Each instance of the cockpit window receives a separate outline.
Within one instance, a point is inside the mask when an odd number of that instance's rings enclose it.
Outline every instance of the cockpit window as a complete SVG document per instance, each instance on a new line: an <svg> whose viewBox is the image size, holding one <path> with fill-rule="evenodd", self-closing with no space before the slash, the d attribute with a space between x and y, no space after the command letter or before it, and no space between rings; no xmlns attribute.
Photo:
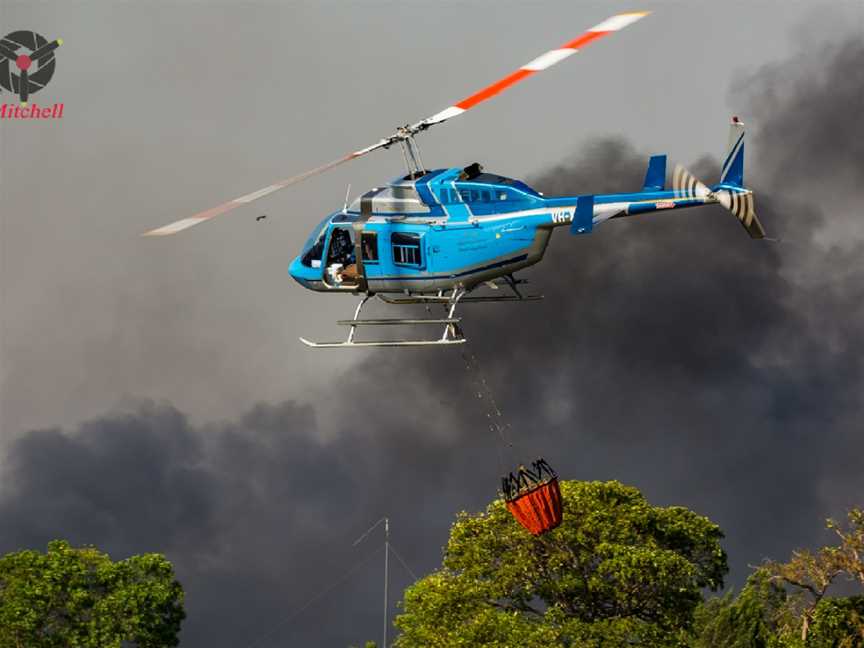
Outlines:
<svg viewBox="0 0 864 648"><path fill-rule="evenodd" d="M332 216L328 215L318 224L304 244L301 254L301 262L308 267L317 268L321 267L321 261L323 254L324 241L326 234L327 228Z"/></svg>

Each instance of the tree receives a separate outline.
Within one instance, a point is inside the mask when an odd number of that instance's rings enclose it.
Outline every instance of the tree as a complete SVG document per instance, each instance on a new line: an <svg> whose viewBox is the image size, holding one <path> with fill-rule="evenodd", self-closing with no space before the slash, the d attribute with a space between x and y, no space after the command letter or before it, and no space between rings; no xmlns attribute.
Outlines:
<svg viewBox="0 0 864 648"><path fill-rule="evenodd" d="M784 605L786 633L790 632L795 624L800 628L800 641L806 643L810 625L814 618L816 609L827 594L828 590L836 578L842 573L837 550L833 547L824 547L814 552L808 549L794 551L791 560L786 563L768 561L762 568L772 579L782 583L791 589Z"/></svg>
<svg viewBox="0 0 864 648"><path fill-rule="evenodd" d="M728 566L720 542L723 535L717 524L684 508L650 506L638 490L615 482L562 482L564 517L561 526L545 535L533 538L513 520L500 499L493 502L483 514L460 513L451 531L442 567L408 588L396 624L402 633L394 645L404 648L419 646L576 646L609 648L628 645L685 646L696 606L702 601L701 590L721 588Z"/></svg>
<svg viewBox="0 0 864 648"><path fill-rule="evenodd" d="M810 635L806 644L808 648L862 648L864 644L864 596L852 596L823 599L816 608L813 618Z"/></svg>
<svg viewBox="0 0 864 648"><path fill-rule="evenodd" d="M841 578L864 586L864 513L858 508L848 512L846 525L828 519L827 527L835 532L840 542L814 550L804 549L795 550L787 563L767 561L755 570L738 596L733 598L731 594L709 600L697 610L693 648L864 648L864 595L840 597L830 595L835 582Z"/></svg>
<svg viewBox="0 0 864 648"><path fill-rule="evenodd" d="M46 553L26 549L0 557L0 648L119 648L124 641L141 648L159 648L178 645L177 635L184 617L182 588L175 578L172 565L161 554L145 554L114 562L105 554L92 547L74 548L64 541L51 541Z"/></svg>
<svg viewBox="0 0 864 648"><path fill-rule="evenodd" d="M749 578L736 598L730 592L722 597L715 597L700 605L696 612L694 648L777 648L781 645L778 636L778 626L781 611L786 603L786 591L772 581L764 571L758 569Z"/></svg>
<svg viewBox="0 0 864 648"><path fill-rule="evenodd" d="M847 515L847 523L845 527L833 520L827 520L827 527L835 531L840 540L838 551L838 563L845 573L852 579L856 580L864 588L864 509L852 508Z"/></svg>
<svg viewBox="0 0 864 648"><path fill-rule="evenodd" d="M826 546L814 551L805 549L794 551L789 562L783 563L768 561L760 569L774 581L783 585L789 593L778 617L781 621L780 633L788 646L864 646L864 605L860 596L841 598L828 598L828 591L839 576L864 586L864 510L853 508L847 513L847 523L843 525L833 520L827 520L827 528L833 530L839 539L837 546Z"/></svg>

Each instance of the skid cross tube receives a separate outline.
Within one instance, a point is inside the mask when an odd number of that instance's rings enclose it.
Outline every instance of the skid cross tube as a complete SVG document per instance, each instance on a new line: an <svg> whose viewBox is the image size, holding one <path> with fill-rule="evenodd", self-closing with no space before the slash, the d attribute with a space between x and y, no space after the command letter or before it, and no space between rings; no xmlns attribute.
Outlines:
<svg viewBox="0 0 864 648"><path fill-rule="evenodd" d="M495 281L497 291L497 285L506 286L513 293L509 295L472 295L474 288L464 291L464 295L460 296L458 300L459 304L472 303L509 302L527 302L540 301L545 297L541 294L524 294L516 288L520 284L527 284L528 280L515 278L511 275L505 275L501 282ZM403 296L390 296L380 293L376 296L385 303L394 305L427 304L440 303L449 306L454 296L443 295L443 291L438 291L437 294L415 294L407 293Z"/></svg>
<svg viewBox="0 0 864 648"><path fill-rule="evenodd" d="M460 299L464 296L466 291L464 289L454 288L447 316L447 320L453 320L456 307ZM441 340L444 341L448 340L448 335L455 339L458 337L462 337L459 329L456 323L451 322L446 325Z"/></svg>
<svg viewBox="0 0 864 648"><path fill-rule="evenodd" d="M380 319L360 319L360 315L364 306L373 295L366 294L357 306L352 320L338 320L337 324L350 327L345 342L314 342L301 337L300 339L305 345L315 348L376 347L415 346L424 346L462 344L466 341L458 325L460 318L455 316L457 305L466 292L464 288L456 287L449 296L439 295L439 299L443 302L447 311L446 317L440 318L408 318ZM355 341L355 335L358 326L377 326L400 325L412 326L429 324L444 325L442 336L438 339L432 339L369 341ZM381 299L387 304L387 300Z"/></svg>
<svg viewBox="0 0 864 648"><path fill-rule="evenodd" d="M416 319L378 319L356 320L337 320L338 325L356 326L365 325L371 326L392 325L436 324L443 324L458 323L461 318L449 318L433 319L420 318Z"/></svg>
<svg viewBox="0 0 864 648"><path fill-rule="evenodd" d="M356 332L356 322L363 307L370 297L367 294L361 301L358 305L355 311L353 319L354 323L349 330L347 341L348 345L352 343Z"/></svg>

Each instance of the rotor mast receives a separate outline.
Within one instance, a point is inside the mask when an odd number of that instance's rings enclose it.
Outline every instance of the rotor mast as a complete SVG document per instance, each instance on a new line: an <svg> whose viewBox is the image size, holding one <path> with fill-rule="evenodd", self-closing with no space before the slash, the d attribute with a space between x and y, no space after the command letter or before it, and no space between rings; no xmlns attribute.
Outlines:
<svg viewBox="0 0 864 648"><path fill-rule="evenodd" d="M416 141L414 135L417 131L407 125L397 129L396 136L403 154L403 158L409 178L418 178L426 173L420 154L419 146Z"/></svg>

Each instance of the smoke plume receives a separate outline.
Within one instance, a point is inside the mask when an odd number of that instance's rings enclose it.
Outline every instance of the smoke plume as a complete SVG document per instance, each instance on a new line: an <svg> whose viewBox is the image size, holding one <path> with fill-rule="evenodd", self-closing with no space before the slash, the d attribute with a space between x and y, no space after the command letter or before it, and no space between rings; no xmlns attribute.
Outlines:
<svg viewBox="0 0 864 648"><path fill-rule="evenodd" d="M719 207L614 221L583 238L556 232L546 259L526 275L547 298L538 304L465 305L465 332L507 420L515 448L503 449L485 421L487 407L459 351L376 352L333 379L329 389L306 401L259 405L236 419L198 425L167 403L143 403L129 411L112 412L71 429L34 430L9 445L0 492L0 551L43 546L55 536L97 545L119 557L136 551L164 551L175 564L188 594L183 646L241 647L266 635L266 646L339 646L377 636L380 626L380 566L377 536L353 548L351 543L379 517L391 517L394 547L412 570L422 574L436 567L455 511L478 509L494 496L501 468L542 455L567 479L615 479L638 486L656 504L683 504L714 519L726 530L733 582L741 583L750 565L767 556L783 558L793 546L819 543L821 520L853 503L862 489L860 417L862 402L864 248L851 233L858 227L864 134L864 47L859 40L832 47L801 70L797 59L761 70L733 93L753 131L747 144L747 175L762 222L781 243L751 241L734 218ZM648 158L620 139L597 139L576 157L538 174L531 183L546 193L623 191L639 188ZM716 157L695 162L691 169L709 183L717 177ZM412 580L400 564L392 562L396 593ZM362 565L341 583L347 569Z"/></svg>

